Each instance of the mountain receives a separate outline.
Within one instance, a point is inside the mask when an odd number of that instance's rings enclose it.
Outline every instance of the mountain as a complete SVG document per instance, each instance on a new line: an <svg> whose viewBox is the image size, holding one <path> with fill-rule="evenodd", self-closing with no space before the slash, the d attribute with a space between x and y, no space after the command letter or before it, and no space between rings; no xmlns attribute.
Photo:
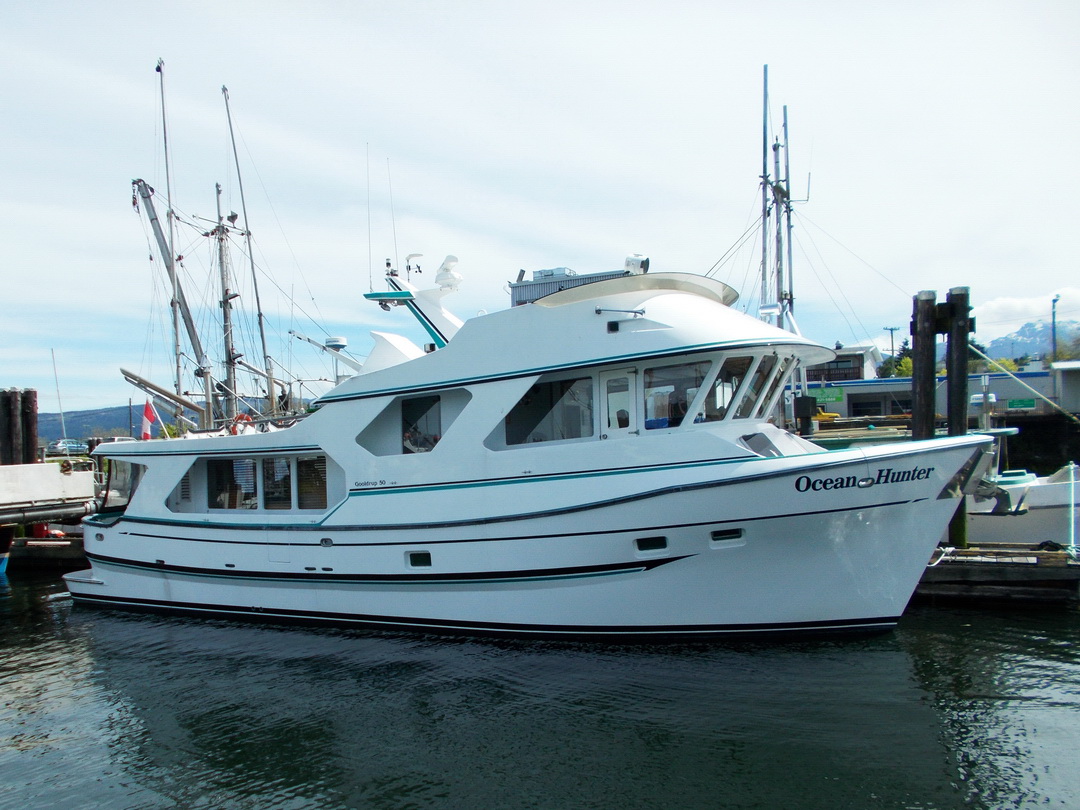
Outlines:
<svg viewBox="0 0 1080 810"><path fill-rule="evenodd" d="M1030 356L1050 355L1053 341L1051 323L1040 320L1025 324L1017 331L992 341L985 346L990 357L1015 359L1025 355ZM1057 325L1057 342L1059 351L1065 349L1074 340L1080 336L1080 322L1072 320L1064 321L1058 320Z"/></svg>
<svg viewBox="0 0 1080 810"><path fill-rule="evenodd" d="M100 437L122 435L132 435L141 428L142 412L142 404L130 406L126 405L102 409L68 412L63 415L63 423L66 428L67 437L83 439L94 436ZM57 413L38 413L38 427L39 441L46 443L63 437L61 426L61 415Z"/></svg>
<svg viewBox="0 0 1080 810"><path fill-rule="evenodd" d="M135 402L133 404L93 410L67 412L62 416L67 438L82 439L97 437L138 435L142 424L143 403ZM40 443L47 443L64 437L61 425L61 415L57 413L38 413L38 431ZM159 416L171 423L173 417L159 410ZM303 406L307 407L310 403L310 399L303 399ZM194 414L188 412L188 418L194 418ZM156 437L159 429L155 427L154 432Z"/></svg>

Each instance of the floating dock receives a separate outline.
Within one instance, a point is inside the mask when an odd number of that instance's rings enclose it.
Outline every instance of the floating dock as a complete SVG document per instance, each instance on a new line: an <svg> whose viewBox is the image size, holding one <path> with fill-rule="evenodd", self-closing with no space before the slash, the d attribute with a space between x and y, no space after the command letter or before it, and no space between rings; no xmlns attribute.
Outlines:
<svg viewBox="0 0 1080 810"><path fill-rule="evenodd" d="M928 566L915 593L917 598L1003 602L1021 604L1080 604L1080 564L1067 549L1051 550L1040 548L1033 549L1029 544L1002 544L969 549L941 549Z"/></svg>

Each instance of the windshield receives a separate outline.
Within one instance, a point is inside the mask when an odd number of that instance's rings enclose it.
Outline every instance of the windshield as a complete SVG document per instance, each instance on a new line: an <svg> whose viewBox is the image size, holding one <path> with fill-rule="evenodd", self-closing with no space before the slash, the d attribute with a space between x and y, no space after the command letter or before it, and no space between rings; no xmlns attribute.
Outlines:
<svg viewBox="0 0 1080 810"><path fill-rule="evenodd" d="M145 469L145 465L112 459L106 459L106 481L101 512L107 512L124 511L134 494Z"/></svg>

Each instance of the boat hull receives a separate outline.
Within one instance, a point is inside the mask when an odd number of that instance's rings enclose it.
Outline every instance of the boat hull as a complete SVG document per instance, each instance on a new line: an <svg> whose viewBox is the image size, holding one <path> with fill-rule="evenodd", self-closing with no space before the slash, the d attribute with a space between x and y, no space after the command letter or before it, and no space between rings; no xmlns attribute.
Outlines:
<svg viewBox="0 0 1080 810"><path fill-rule="evenodd" d="M1064 468L1051 478L1037 478L1017 484L1006 484L1001 487L1009 493L1013 510L1000 514L994 514L994 500L976 501L973 495L967 497L968 519L968 543L974 545L1020 544L1033 547L1048 542L1067 547L1075 542L1080 509L1078 505L1078 483L1071 478L1070 468Z"/></svg>
<svg viewBox="0 0 1080 810"><path fill-rule="evenodd" d="M124 517L112 523L89 518L85 528L91 570L66 575L71 594L80 602L102 606L402 629L500 635L621 639L691 637L887 628L896 623L959 500L958 476L970 476L986 443L951 440L892 448L759 461L720 471L705 466L696 481L688 480L686 471L659 471L640 481L637 494L598 499L587 493L541 511L524 508L506 517L373 525L326 524L310 528L164 525ZM425 515L423 492L398 506L402 514Z"/></svg>

